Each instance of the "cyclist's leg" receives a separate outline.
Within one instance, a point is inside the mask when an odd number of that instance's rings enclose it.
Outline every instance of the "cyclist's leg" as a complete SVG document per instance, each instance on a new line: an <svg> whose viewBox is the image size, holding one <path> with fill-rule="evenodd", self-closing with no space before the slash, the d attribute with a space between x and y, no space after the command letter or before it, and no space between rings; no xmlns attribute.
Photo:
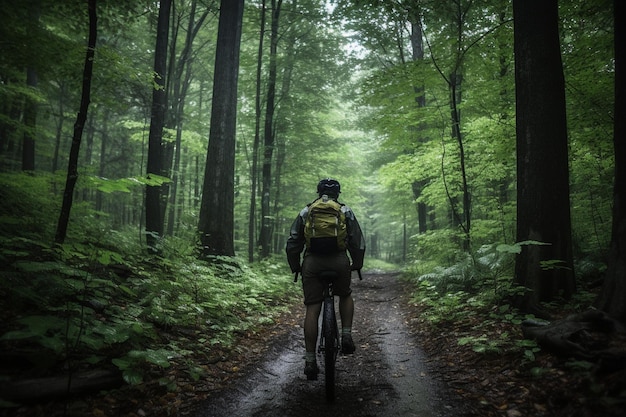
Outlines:
<svg viewBox="0 0 626 417"><path fill-rule="evenodd" d="M318 319L322 304L324 287L318 277L320 268L319 261L315 256L308 254L303 258L302 273L302 281L304 296L304 302L306 306L306 312L304 324L306 352L315 352L316 343L318 331Z"/></svg>
<svg viewBox="0 0 626 417"><path fill-rule="evenodd" d="M342 326L341 335L341 349L344 354L352 354L355 350L355 346L353 341L351 332L352 328L352 323L354 311L354 302L351 294L346 296L340 297L339 304L339 309L341 317Z"/></svg>
<svg viewBox="0 0 626 417"><path fill-rule="evenodd" d="M339 273L339 277L334 286L334 293L339 296L339 310L342 326L341 334L342 338L342 349L343 353L353 353L355 349L351 334L354 311L354 302L351 293L351 275L349 259L345 253L341 253L334 259L335 269Z"/></svg>
<svg viewBox="0 0 626 417"><path fill-rule="evenodd" d="M318 319L321 309L321 303L315 303L306 305L306 311L304 323L305 345L307 353L315 353L315 351L318 333Z"/></svg>
<svg viewBox="0 0 626 417"><path fill-rule="evenodd" d="M302 268L302 281L304 296L304 302L306 306L304 325L304 332L306 353L305 362L305 369L308 379L316 379L318 370L316 362L316 348L318 332L318 319L321 309L323 294L323 285L317 277L319 267L314 256L308 255L304 257Z"/></svg>
<svg viewBox="0 0 626 417"><path fill-rule="evenodd" d="M354 310L354 302L351 294L346 296L341 296L339 300L339 311L341 319L342 328L351 328L352 326Z"/></svg>

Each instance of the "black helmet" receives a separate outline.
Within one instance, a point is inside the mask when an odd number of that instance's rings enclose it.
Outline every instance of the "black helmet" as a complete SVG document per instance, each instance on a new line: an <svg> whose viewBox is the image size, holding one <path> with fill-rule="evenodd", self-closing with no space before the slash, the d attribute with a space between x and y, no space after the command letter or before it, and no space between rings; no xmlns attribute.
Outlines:
<svg viewBox="0 0 626 417"><path fill-rule="evenodd" d="M327 178L320 181L317 186L317 191L320 196L325 194L331 196L338 197L340 190L340 184L336 179Z"/></svg>

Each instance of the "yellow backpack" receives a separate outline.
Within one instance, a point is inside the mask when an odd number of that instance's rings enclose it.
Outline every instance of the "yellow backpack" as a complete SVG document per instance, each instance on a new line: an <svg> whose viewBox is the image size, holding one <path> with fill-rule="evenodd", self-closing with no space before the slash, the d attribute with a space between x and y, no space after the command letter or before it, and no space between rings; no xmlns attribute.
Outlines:
<svg viewBox="0 0 626 417"><path fill-rule="evenodd" d="M304 233L307 250L313 253L320 254L330 254L345 250L347 246L347 228L345 215L342 209L342 204L324 195L310 204L307 216L305 220Z"/></svg>

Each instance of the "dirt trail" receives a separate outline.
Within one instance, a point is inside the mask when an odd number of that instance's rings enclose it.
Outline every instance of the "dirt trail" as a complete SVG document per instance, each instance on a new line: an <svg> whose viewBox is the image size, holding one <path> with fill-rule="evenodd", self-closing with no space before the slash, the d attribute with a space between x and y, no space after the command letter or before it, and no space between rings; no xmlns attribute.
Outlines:
<svg viewBox="0 0 626 417"><path fill-rule="evenodd" d="M303 355L304 349L302 328L297 326L277 340L261 361L247 375L236 382L229 388L209 398L200 408L195 417L236 416L240 417L283 416L313 417L326 416L380 416L459 417L465 414L450 398L441 385L430 373L428 363L409 329L405 295L402 283L392 274L365 274L362 282L353 277L353 294L355 301L355 321L353 325L353 336L358 349L354 355L339 356L337 363L336 401L329 404L325 398L323 372L317 381L307 381L303 371Z"/></svg>

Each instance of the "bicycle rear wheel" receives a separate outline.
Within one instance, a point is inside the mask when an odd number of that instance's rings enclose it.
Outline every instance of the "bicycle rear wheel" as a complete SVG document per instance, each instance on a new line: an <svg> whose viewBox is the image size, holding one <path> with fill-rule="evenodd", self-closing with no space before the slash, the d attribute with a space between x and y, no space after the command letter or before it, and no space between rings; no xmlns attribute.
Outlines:
<svg viewBox="0 0 626 417"><path fill-rule="evenodd" d="M338 343L338 331L334 305L334 301L332 297L328 297L324 299L323 324L324 348L325 382L326 397L327 401L334 401L335 395L335 364L339 346Z"/></svg>

